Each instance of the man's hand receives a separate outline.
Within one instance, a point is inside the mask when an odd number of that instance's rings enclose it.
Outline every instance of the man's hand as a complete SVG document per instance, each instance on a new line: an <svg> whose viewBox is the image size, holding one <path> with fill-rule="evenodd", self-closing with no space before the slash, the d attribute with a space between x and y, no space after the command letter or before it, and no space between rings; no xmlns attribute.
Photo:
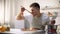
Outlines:
<svg viewBox="0 0 60 34"><path fill-rule="evenodd" d="M32 28L30 28L30 31L36 31L38 29Z"/></svg>
<svg viewBox="0 0 60 34"><path fill-rule="evenodd" d="M25 19L24 18L23 13L25 10L25 8L23 7L21 7L21 12L18 14L16 19L19 20Z"/></svg>
<svg viewBox="0 0 60 34"><path fill-rule="evenodd" d="M26 10L25 9L24 7L21 7L21 11L22 13Z"/></svg>

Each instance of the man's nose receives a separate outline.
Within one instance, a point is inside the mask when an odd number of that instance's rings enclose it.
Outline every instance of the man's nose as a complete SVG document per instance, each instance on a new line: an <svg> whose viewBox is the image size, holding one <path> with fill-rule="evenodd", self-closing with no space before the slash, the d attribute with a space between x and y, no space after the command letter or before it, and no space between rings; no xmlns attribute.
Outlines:
<svg viewBox="0 0 60 34"><path fill-rule="evenodd" d="M36 13L34 11L31 13Z"/></svg>

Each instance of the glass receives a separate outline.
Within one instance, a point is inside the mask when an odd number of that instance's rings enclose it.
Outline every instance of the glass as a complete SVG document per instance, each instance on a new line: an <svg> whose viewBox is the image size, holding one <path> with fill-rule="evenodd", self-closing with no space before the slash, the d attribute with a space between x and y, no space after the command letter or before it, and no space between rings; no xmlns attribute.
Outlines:
<svg viewBox="0 0 60 34"><path fill-rule="evenodd" d="M6 31L10 31L10 27L9 23L5 23L6 27Z"/></svg>
<svg viewBox="0 0 60 34"><path fill-rule="evenodd" d="M2 26L0 22L0 31L1 33Z"/></svg>
<svg viewBox="0 0 60 34"><path fill-rule="evenodd" d="M10 25L8 23L6 31L10 31Z"/></svg>

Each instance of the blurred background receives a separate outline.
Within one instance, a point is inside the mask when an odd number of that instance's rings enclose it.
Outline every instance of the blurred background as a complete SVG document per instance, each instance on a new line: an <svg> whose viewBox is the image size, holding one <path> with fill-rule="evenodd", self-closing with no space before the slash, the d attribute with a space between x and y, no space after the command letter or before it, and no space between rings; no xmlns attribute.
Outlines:
<svg viewBox="0 0 60 34"><path fill-rule="evenodd" d="M53 15L53 12L57 12L58 14L56 20L55 18L56 22L55 24L58 25L60 24L60 0L0 0L0 23L5 23L3 22L8 23L9 23L12 29L13 28L15 27L16 18L16 14L17 15L19 11L20 13L20 9L21 7L19 6L22 6L26 8L28 11L29 9L29 5L32 3L36 2L40 4L41 11L40 9L40 11L45 13L48 14L46 13L51 12ZM30 14L26 11L25 10L24 15L28 15Z"/></svg>

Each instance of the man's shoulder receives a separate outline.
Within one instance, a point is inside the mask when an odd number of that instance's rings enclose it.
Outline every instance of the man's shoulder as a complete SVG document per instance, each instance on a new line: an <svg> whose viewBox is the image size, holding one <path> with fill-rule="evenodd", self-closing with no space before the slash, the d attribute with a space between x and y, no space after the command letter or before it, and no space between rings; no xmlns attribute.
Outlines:
<svg viewBox="0 0 60 34"><path fill-rule="evenodd" d="M47 14L43 13L42 12L42 17L45 18L49 18L49 16Z"/></svg>
<svg viewBox="0 0 60 34"><path fill-rule="evenodd" d="M49 16L45 13L42 13L43 16Z"/></svg>

